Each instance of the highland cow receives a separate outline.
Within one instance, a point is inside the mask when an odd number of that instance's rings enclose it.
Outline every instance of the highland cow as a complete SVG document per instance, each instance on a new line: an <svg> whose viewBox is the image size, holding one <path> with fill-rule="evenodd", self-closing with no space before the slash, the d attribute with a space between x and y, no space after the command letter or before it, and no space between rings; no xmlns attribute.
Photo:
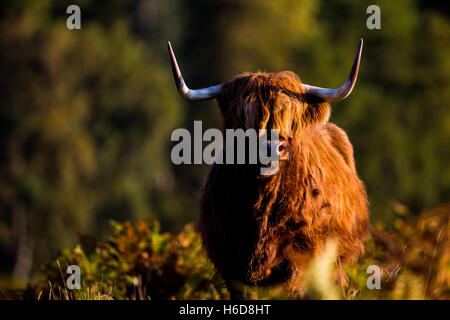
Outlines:
<svg viewBox="0 0 450 320"><path fill-rule="evenodd" d="M345 132L335 125L328 122L330 114L330 102L344 99L350 94L356 82L362 50L362 38L349 77L343 86L337 89L328 89L303 84L293 72L265 73L245 73L224 84L197 90L189 89L184 82L169 42L169 49L175 82L181 95L190 100L216 99L222 116L223 128L279 129L278 149L280 160L279 172L271 176L260 176L257 165L237 165L213 164L203 186L201 196L201 210L197 225L206 252L227 284L232 298L240 297L235 284L266 285L281 283L293 294L301 292L301 280L302 274L309 261L320 253L328 239L332 238L336 240L340 266L347 263L364 250L364 242L368 227L368 204L364 185L356 173L352 146Z"/></svg>

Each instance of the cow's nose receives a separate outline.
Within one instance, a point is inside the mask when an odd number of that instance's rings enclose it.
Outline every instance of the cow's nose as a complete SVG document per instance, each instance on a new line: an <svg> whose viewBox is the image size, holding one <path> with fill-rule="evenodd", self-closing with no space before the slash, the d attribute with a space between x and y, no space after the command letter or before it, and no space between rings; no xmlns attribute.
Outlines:
<svg viewBox="0 0 450 320"><path fill-rule="evenodd" d="M265 148L263 143L262 148L259 148L259 159L262 165L271 165L271 163L286 160L290 160L290 153L289 142L282 140L276 140L270 141L270 140L265 142L266 146Z"/></svg>
<svg viewBox="0 0 450 320"><path fill-rule="evenodd" d="M281 155L284 149L285 149L285 145L284 147L283 143L279 143L276 150L277 150L277 154L280 155Z"/></svg>
<svg viewBox="0 0 450 320"><path fill-rule="evenodd" d="M275 149L279 158L279 160L289 160L289 152L288 143L285 141L277 141L276 144L276 149Z"/></svg>

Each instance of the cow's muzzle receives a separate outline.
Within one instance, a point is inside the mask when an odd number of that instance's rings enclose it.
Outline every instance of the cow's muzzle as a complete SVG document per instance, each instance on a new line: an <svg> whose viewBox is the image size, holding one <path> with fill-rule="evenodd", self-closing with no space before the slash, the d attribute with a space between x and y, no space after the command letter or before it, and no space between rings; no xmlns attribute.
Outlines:
<svg viewBox="0 0 450 320"><path fill-rule="evenodd" d="M261 175L266 176L270 176L275 174L279 172L280 165L282 161L290 161L292 157L288 141L283 140L278 140L274 141L267 141L267 148L260 148L260 159L262 167L260 171Z"/></svg>

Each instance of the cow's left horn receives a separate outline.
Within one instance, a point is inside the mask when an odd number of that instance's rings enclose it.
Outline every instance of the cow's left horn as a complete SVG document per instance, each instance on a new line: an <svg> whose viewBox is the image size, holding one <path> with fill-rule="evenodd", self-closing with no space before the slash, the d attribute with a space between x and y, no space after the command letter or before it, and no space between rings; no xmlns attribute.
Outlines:
<svg viewBox="0 0 450 320"><path fill-rule="evenodd" d="M214 98L220 95L222 90L222 85L218 85L210 87L199 89L190 89L185 83L178 65L176 58L172 49L170 41L168 41L168 46L171 64L172 66L173 76L178 90L181 96L191 101L198 101L210 99Z"/></svg>
<svg viewBox="0 0 450 320"><path fill-rule="evenodd" d="M351 92L356 82L358 74L361 56L363 44L363 40L361 37L359 45L356 56L351 70L348 78L342 87L335 89L331 89L312 86L306 84L302 84L307 94L313 95L318 97L326 101L330 102L342 100L346 98Z"/></svg>

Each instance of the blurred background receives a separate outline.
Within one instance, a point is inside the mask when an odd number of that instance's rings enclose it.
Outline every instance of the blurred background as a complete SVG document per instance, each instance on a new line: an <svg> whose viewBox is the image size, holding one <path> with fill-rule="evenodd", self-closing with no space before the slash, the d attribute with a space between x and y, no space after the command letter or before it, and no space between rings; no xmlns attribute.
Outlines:
<svg viewBox="0 0 450 320"><path fill-rule="evenodd" d="M214 102L188 103L179 97L175 88L167 55L166 40L171 40L186 81L193 88L221 83L242 72L292 70L305 82L323 87L339 87L347 77L360 36L365 40L358 82L350 98L333 104L331 121L342 127L348 134L355 150L357 169L368 190L372 224L382 224L387 230L413 218L422 211L450 202L450 12L448 3L439 1L411 0L392 1L322 0L236 0L220 1L157 0L119 1L69 0L3 1L0 7L0 281L16 285L27 284L40 277L40 266L63 248L72 248L77 240L77 232L103 238L111 220L134 222L143 218L153 217L160 221L162 231L177 232L186 224L195 220L198 209L198 191L208 169L206 165L172 165L170 157L172 129L183 127L192 130L194 120L203 120L203 128L220 127L220 117ZM368 30L366 7L375 3L381 7L381 30ZM66 9L71 3L81 7L81 30L68 30Z"/></svg>

